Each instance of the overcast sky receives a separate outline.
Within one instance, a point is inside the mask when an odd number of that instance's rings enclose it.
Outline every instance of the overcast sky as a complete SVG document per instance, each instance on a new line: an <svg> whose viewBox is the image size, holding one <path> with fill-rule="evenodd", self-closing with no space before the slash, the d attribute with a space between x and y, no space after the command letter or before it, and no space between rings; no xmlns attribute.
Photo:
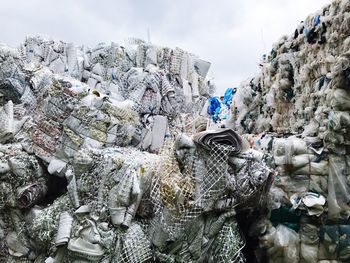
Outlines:
<svg viewBox="0 0 350 263"><path fill-rule="evenodd" d="M272 44L285 34L290 35L294 30L300 21L330 2L329 0L182 0L46 0L0 0L0 24L2 25L0 33L0 41L16 47L28 35L42 35L69 42L93 46L101 42L112 42L123 43L127 37L137 37L147 40L147 29L150 28L151 42L156 44L173 48L177 46L198 55L203 59L211 62L212 66L209 75L213 77L219 91L223 91L228 87L237 86L240 82L258 71L257 64L263 54L271 49Z"/></svg>

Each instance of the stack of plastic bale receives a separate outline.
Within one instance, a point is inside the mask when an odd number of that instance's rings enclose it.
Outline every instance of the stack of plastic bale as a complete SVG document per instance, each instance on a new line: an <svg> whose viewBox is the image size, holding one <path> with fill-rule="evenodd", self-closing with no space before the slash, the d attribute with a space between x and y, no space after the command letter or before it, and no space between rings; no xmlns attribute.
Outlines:
<svg viewBox="0 0 350 263"><path fill-rule="evenodd" d="M179 48L173 49L156 46L138 39L129 39L125 47L114 43L110 45L100 44L95 48L76 47L75 44L43 39L39 37L28 37L20 49L21 54L30 62L37 62L48 67L52 72L73 77L87 84L91 90L95 90L95 95L103 94L115 102L119 101L130 100L134 102L133 109L140 114L140 125L137 131L139 133L140 147L155 152L159 151L166 135L170 129L181 126L186 118L194 119L197 112L203 108L210 91L211 83L205 79L211 63L200 59L196 56Z"/></svg>
<svg viewBox="0 0 350 263"><path fill-rule="evenodd" d="M302 22L290 37L283 37L273 48L271 52L261 64L261 74L245 82L236 90L231 107L235 109L232 116L236 121L237 130L248 135L251 146L272 154L277 173L271 190L270 217L257 223L254 233L260 237L260 245L267 255L269 262L346 262L350 261L349 244L349 192L349 141L350 109L349 105L350 91L349 73L350 67L349 47L350 43L350 1L331 1L333 2Z"/></svg>
<svg viewBox="0 0 350 263"><path fill-rule="evenodd" d="M117 52L123 59L116 57L104 59L107 51L115 48L101 45L95 49L84 52L62 42L44 41L39 38L28 38L25 45L17 50L4 46L0 47L0 224L0 260L6 262L163 262L245 262L242 250L245 243L235 217L237 206L252 207L263 206L272 171L267 168L257 152L247 150L239 135L231 129L207 130L203 126L208 120L193 109L189 111L187 106L203 98L192 98L193 86L184 88L175 80L182 74L190 72L195 79L207 69L207 64L198 60L191 62L192 56L180 50L160 49L164 56L159 67L147 65L151 71L141 68L131 67L124 71L115 65L118 89L106 84L107 61L116 61L122 65L144 66L143 52L151 47L142 42L135 51L126 56L122 48ZM186 89L188 105L169 116L162 111L146 113L135 98L126 96L143 90L160 95L163 88L170 91L162 94L175 93L175 107L180 107ZM85 61L95 61L86 84L82 81ZM148 120L151 133L144 136L137 129L146 129L144 119ZM161 148L161 155L139 150L149 148L156 153ZM101 77L93 88L89 86L97 78L93 73ZM181 65L197 68L195 74ZM129 61L131 54L135 55L136 62ZM147 147L140 147L146 140L150 141ZM182 131L195 135L191 138ZM147 54L159 49L153 47Z"/></svg>

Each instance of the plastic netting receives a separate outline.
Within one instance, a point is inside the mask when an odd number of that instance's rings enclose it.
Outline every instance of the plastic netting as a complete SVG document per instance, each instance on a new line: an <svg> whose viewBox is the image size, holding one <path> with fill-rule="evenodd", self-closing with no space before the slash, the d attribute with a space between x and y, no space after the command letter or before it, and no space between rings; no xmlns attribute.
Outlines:
<svg viewBox="0 0 350 263"><path fill-rule="evenodd" d="M227 180L228 160L229 155L235 148L227 145L215 144L209 152L204 161L197 152L187 166L181 171L174 153L174 145L171 141L167 141L161 155L161 160L159 166L158 175L153 180L150 196L157 216L154 223L162 225L163 229L167 231L171 236L175 237L183 230L186 223L198 217L204 211L209 211L214 205L217 199L224 195Z"/></svg>
<svg viewBox="0 0 350 263"><path fill-rule="evenodd" d="M220 231L217 237L217 248L213 256L218 263L228 263L226 262L235 263L242 263L246 262L245 258L241 251L245 244L241 237L240 232L239 234L238 226L236 222L231 220L226 222Z"/></svg>
<svg viewBox="0 0 350 263"><path fill-rule="evenodd" d="M225 191L225 186L227 182L228 158L231 152L235 152L235 147L227 145L213 143L213 147L210 151L208 160L206 166L207 172L208 173L204 174L203 181L201 185L201 196L199 200L203 202L209 201L213 201L220 197Z"/></svg>
<svg viewBox="0 0 350 263"><path fill-rule="evenodd" d="M122 238L120 246L120 253L118 258L118 262L125 263L141 263L146 261L150 259L152 255L150 247L150 243L143 231L141 227L137 224L132 224L125 234Z"/></svg>

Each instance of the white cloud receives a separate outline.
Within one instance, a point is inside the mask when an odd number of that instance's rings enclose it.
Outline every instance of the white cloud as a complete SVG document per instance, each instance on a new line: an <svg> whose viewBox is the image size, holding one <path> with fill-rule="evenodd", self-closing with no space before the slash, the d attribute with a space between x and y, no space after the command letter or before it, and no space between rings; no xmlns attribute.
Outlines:
<svg viewBox="0 0 350 263"><path fill-rule="evenodd" d="M222 0L218 1L206 0L179 0L175 1L167 0L120 0L116 1L110 0L95 1L91 0L63 0L59 1L47 0L34 0L28 1L20 0L4 1L0 0L0 21L1 27L0 41L15 46L22 42L26 35L34 35L41 34L65 41L92 46L100 42L121 42L128 37L134 37L147 38L147 28L151 29L151 38L153 43L172 47L179 46L198 55L204 59L212 62L212 68L210 74L214 76L219 91L223 92L227 87L237 86L241 81L258 71L258 63L262 55L270 50L273 43L285 34L290 35L301 20L305 19L307 15L316 11L331 0L248 0L242 1Z"/></svg>

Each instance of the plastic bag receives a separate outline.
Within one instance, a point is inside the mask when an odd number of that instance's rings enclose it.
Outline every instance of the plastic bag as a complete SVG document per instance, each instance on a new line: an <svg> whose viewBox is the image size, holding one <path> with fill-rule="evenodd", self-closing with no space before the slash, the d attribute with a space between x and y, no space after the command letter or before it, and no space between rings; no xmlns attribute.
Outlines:
<svg viewBox="0 0 350 263"><path fill-rule="evenodd" d="M290 263L294 263L299 261L299 235L293 230L283 225L278 225L274 234L274 242L273 246L268 251L270 258L269 262L274 263L279 262Z"/></svg>

